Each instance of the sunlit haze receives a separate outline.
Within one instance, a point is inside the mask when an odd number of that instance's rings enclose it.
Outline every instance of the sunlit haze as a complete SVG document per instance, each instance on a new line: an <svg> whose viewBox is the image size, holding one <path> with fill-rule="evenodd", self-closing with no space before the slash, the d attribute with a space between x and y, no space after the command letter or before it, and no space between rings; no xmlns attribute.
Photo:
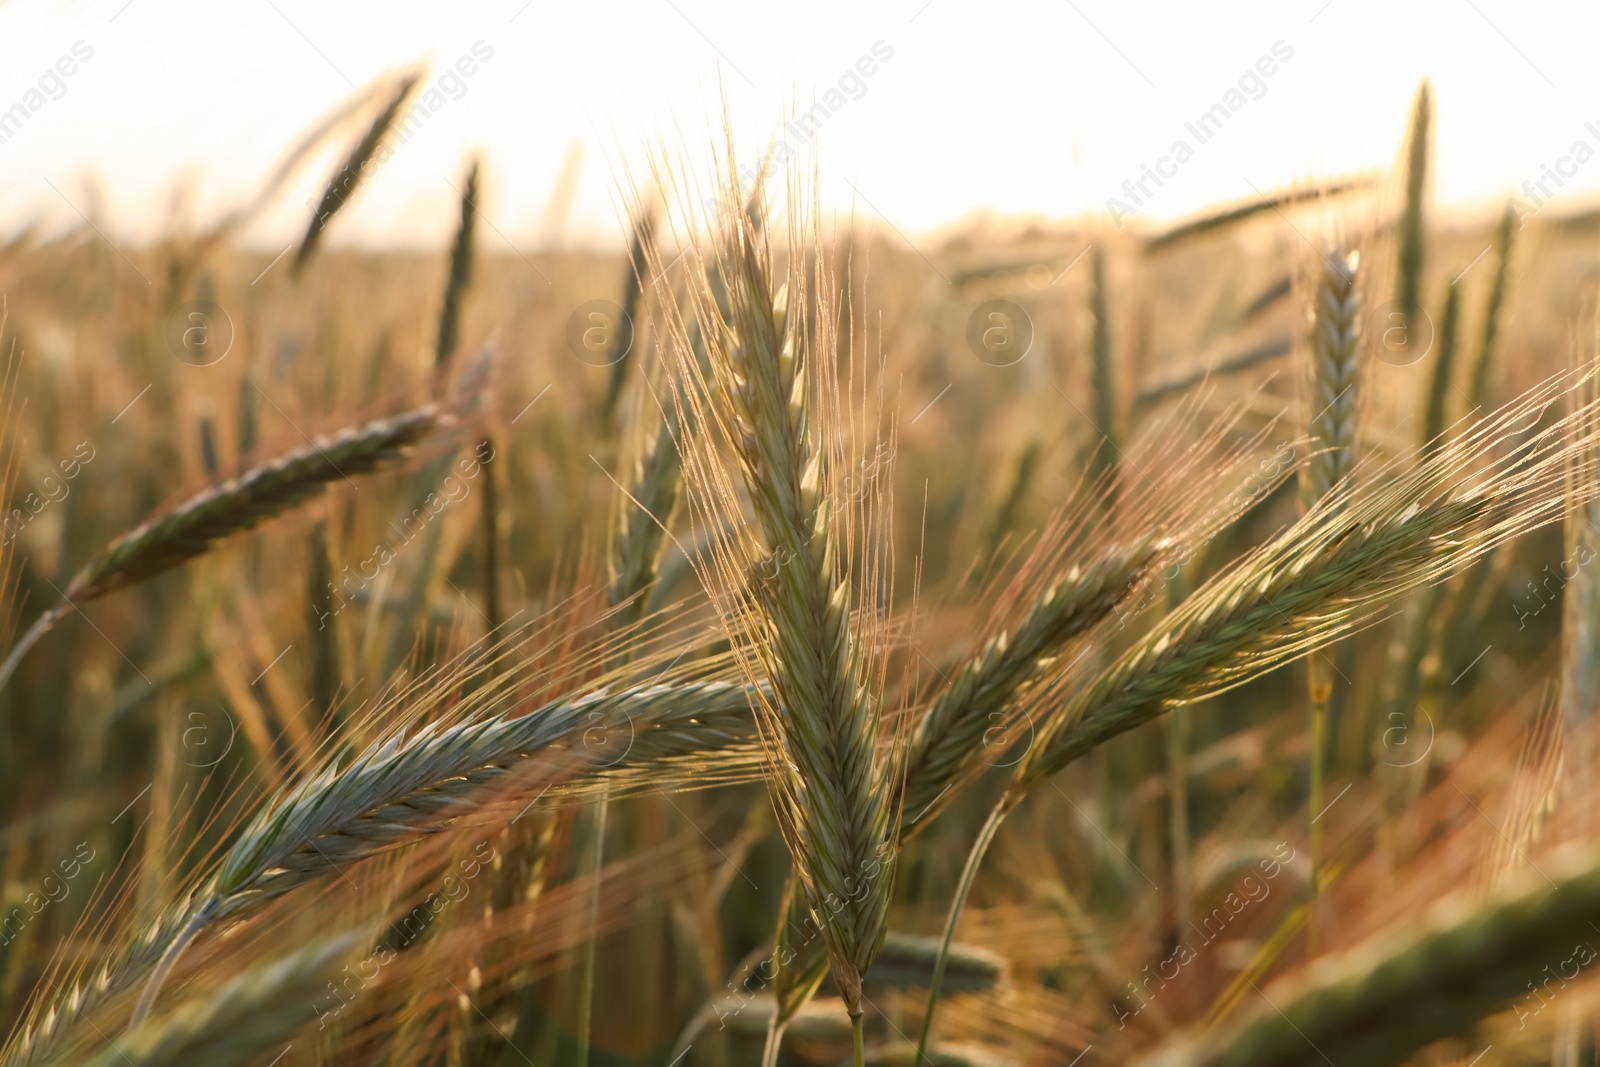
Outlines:
<svg viewBox="0 0 1600 1067"><path fill-rule="evenodd" d="M0 227L66 226L97 210L116 235L147 239L170 221L176 190L189 192L188 220L210 219L245 200L299 134L382 73L426 60L433 94L425 122L386 162L337 229L334 242L436 246L452 225L455 176L467 151L482 151L493 175L485 210L501 239L523 246L620 244L623 190L663 145L694 166L719 131L724 103L742 152L752 157L776 137L809 154L796 131L821 127L815 143L824 203L916 236L980 212L1056 217L1130 207L1152 222L1303 179L1388 166L1403 135L1408 100L1421 76L1433 78L1438 106L1434 192L1440 205L1485 206L1515 192L1533 207L1540 176L1562 170L1544 189L1576 201L1600 184L1600 168L1575 143L1600 148L1600 71L1586 50L1600 24L1595 5L1540 6L1539 19L1560 18L1563 33L1536 32L1524 6L1496 0L1403 4L1347 0L1228 4L902 0L876 4L755 5L709 0L341 4L254 0L225 4L154 0L58 4L16 1L0 5L0 113ZM247 235L253 244L280 244L301 228L324 169L313 167ZM570 212L551 204L564 166L578 177ZM826 114L809 127L783 125L819 103ZM1209 128L1194 124L1219 103L1228 111ZM1160 187L1144 175L1146 166L1167 172Z"/></svg>

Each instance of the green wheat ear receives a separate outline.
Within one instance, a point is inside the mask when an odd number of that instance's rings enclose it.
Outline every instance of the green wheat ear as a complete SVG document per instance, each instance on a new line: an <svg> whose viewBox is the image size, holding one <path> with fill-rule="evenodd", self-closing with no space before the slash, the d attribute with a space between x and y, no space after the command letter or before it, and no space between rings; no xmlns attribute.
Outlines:
<svg viewBox="0 0 1600 1067"><path fill-rule="evenodd" d="M133 530L114 539L80 570L63 593L63 603L43 615L16 645L0 668L0 690L4 687L27 650L69 610L134 583L162 573L210 551L216 544L248 531L322 494L332 484L375 471L406 454L450 417L438 405L429 406L322 437L163 510Z"/></svg>
<svg viewBox="0 0 1600 1067"><path fill-rule="evenodd" d="M781 268L756 215L734 196L726 197L713 264L697 261L691 299L708 358L703 370L694 354L690 322L680 316L668 321L679 363L680 399L687 442L684 472L696 511L727 529L702 577L723 613L750 669L770 681L773 697L759 708L771 768L771 794L810 909L823 929L836 985L858 1027L862 1017L861 982L884 937L894 860L897 759L879 748L880 701L874 676L876 652L853 618L856 580L872 582L850 541L859 503L842 491L835 371L833 291L816 229L792 222L788 265ZM733 487L736 477L750 503L746 511ZM737 170L730 165L726 187L737 190Z"/></svg>

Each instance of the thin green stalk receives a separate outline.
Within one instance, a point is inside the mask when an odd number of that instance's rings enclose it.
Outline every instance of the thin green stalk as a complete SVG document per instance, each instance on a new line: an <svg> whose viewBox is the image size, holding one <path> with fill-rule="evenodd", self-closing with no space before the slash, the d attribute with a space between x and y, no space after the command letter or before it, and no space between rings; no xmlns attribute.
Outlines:
<svg viewBox="0 0 1600 1067"><path fill-rule="evenodd" d="M1313 656L1308 662L1312 741L1308 796L1309 833L1311 917L1308 923L1308 952L1313 957L1318 953L1320 942L1318 916L1320 905L1321 881L1322 833L1319 816L1322 811L1323 780L1326 755L1327 711L1332 688L1331 663L1321 656Z"/></svg>
<svg viewBox="0 0 1600 1067"><path fill-rule="evenodd" d="M851 1019L854 1063L855 1067L865 1067L864 1039L863 1028L863 1011L858 1007L851 1012Z"/></svg>
<svg viewBox="0 0 1600 1067"><path fill-rule="evenodd" d="M1484 406L1487 400L1500 319L1507 286L1509 259L1517 219L1515 209L1508 203L1502 216L1497 238L1498 264L1485 313L1480 345L1469 382L1468 402L1469 410Z"/></svg>
<svg viewBox="0 0 1600 1067"><path fill-rule="evenodd" d="M1170 841L1174 888L1174 910L1179 928L1185 927L1189 921L1190 907L1189 867L1190 831L1188 796L1188 751L1192 730L1190 708L1174 709L1169 719L1165 735L1171 824Z"/></svg>
<svg viewBox="0 0 1600 1067"><path fill-rule="evenodd" d="M580 1001L575 1062L578 1067L587 1067L590 1053L594 981L596 964L596 938L600 901L601 877L604 855L604 841L607 819L608 797L603 794L595 807L590 863L592 872L588 904L587 924L588 936L586 940L579 990Z"/></svg>
<svg viewBox="0 0 1600 1067"><path fill-rule="evenodd" d="M950 908L939 953L930 985L927 1003L917 1048L917 1063L923 1061L931 1034L937 1005L952 944L960 916L972 887L982 860L1005 818L1021 799L1021 795L1008 789L991 811L972 846L959 878Z"/></svg>
<svg viewBox="0 0 1600 1067"><path fill-rule="evenodd" d="M483 589L485 602L486 624L490 634L498 634L504 622L499 583L499 540L500 508L495 465L492 460L483 464L484 481L482 510L480 518L483 528ZM483 455L486 446L491 457L496 454L492 438L486 438L479 446L478 454Z"/></svg>
<svg viewBox="0 0 1600 1067"><path fill-rule="evenodd" d="M787 1025L785 1021L781 1021L779 1011L774 1011L768 1022L768 1029L761 1060L761 1067L777 1067L783 1034Z"/></svg>

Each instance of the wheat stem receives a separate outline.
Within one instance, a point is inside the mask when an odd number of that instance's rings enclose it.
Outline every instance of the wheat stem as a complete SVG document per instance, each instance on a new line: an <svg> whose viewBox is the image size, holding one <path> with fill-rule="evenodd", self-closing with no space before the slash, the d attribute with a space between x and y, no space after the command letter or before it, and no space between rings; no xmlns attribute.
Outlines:
<svg viewBox="0 0 1600 1067"><path fill-rule="evenodd" d="M921 1062L926 1052L932 1031L935 1014L957 926L982 860L1005 818L1020 800L1020 796L1007 791L992 809L970 849L953 895L938 955L935 964L917 1048L917 1062Z"/></svg>

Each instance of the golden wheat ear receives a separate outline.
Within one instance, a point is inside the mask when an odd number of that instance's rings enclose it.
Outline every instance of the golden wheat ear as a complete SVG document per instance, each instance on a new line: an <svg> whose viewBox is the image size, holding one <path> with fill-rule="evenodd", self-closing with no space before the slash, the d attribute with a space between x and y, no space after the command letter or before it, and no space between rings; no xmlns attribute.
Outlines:
<svg viewBox="0 0 1600 1067"><path fill-rule="evenodd" d="M70 610L136 582L158 575L208 552L219 543L287 513L326 491L331 484L375 471L403 456L452 416L437 404L428 406L324 436L216 486L210 487L159 513L131 531L114 539L81 569L62 594L62 603L46 612L18 641L0 668L0 689L4 688L26 652Z"/></svg>

